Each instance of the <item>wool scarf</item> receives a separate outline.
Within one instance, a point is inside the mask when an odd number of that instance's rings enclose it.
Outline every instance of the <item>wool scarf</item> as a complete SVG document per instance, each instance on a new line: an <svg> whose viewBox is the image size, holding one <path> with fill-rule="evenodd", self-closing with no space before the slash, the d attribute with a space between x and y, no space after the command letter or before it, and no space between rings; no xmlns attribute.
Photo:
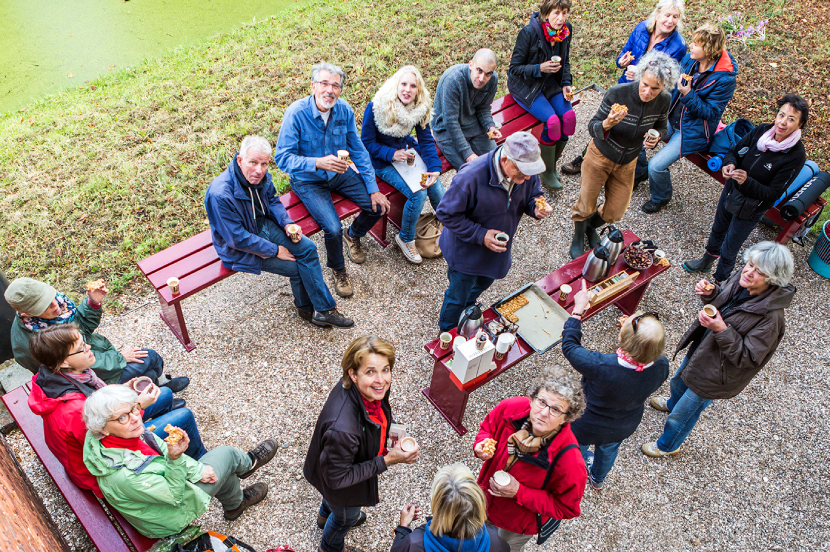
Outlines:
<svg viewBox="0 0 830 552"><path fill-rule="evenodd" d="M768 150L774 152L779 152L791 148L797 144L801 137L801 129L798 129L791 134L785 139L779 143L774 137L775 133L775 127L774 125L761 135L756 144L757 149L762 152L766 152Z"/></svg>
<svg viewBox="0 0 830 552"><path fill-rule="evenodd" d="M387 451L386 445L385 447L388 422L386 416L381 407L380 401L369 401L361 395L361 398L371 420L381 426L381 433L379 456L383 456Z"/></svg>
<svg viewBox="0 0 830 552"><path fill-rule="evenodd" d="M561 426L544 436L537 436L533 434L532 424L528 416L521 429L511 435L508 439L507 451L509 456L508 460L506 464L505 471L509 471L518 459L524 456L530 455L534 455L540 450L546 447L559 431Z"/></svg>
<svg viewBox="0 0 830 552"><path fill-rule="evenodd" d="M391 110L388 102L379 97L380 90L373 99L372 109L375 120L375 125L379 132L385 135L397 138L409 136L413 129L424 118L431 106L426 104L414 106L415 99L406 106L396 98L393 103Z"/></svg>
<svg viewBox="0 0 830 552"><path fill-rule="evenodd" d="M548 21L544 21L542 25L544 31L544 35L547 41L551 43L557 42L561 42L569 36L570 32L567 26L564 23L560 29L554 29Z"/></svg>
<svg viewBox="0 0 830 552"><path fill-rule="evenodd" d="M23 315L19 315L24 327L30 331L35 332L45 329L51 326L72 322L75 317L77 309L75 303L62 293L57 293L55 299L61 309L60 314L53 319L45 319L35 316Z"/></svg>
<svg viewBox="0 0 830 552"><path fill-rule="evenodd" d="M646 368L650 367L654 364L653 362L645 364L637 361L633 359L624 351L619 347L616 352L618 359L619 364L627 368L631 368L638 372L642 371Z"/></svg>
<svg viewBox="0 0 830 552"><path fill-rule="evenodd" d="M88 368L81 373L65 372L60 373L66 378L71 379L79 383L87 385L95 390L100 389L106 385L104 381L99 378L92 370L91 368Z"/></svg>

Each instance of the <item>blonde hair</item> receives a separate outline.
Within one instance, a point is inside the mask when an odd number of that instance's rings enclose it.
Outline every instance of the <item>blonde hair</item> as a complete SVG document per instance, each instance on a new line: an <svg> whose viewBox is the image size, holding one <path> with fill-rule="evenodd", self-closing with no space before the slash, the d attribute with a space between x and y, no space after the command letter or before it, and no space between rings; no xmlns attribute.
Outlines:
<svg viewBox="0 0 830 552"><path fill-rule="evenodd" d="M391 126L397 123L396 112L396 103L399 101L397 93L397 89L404 75L411 73L416 77L417 94L410 106L415 109L426 104L427 108L424 116L419 123L424 129L431 120L433 114L432 109L432 99L425 82L419 70L415 66L408 65L401 68L393 75L383 83L375 97L381 104L386 126Z"/></svg>
<svg viewBox="0 0 830 552"><path fill-rule="evenodd" d="M706 22L696 29L692 35L692 42L700 46L708 58L713 59L717 59L725 47L726 37L724 30L719 26L710 22Z"/></svg>
<svg viewBox="0 0 830 552"><path fill-rule="evenodd" d="M685 5L684 0L659 0L654 9L646 20L646 27L649 33L653 33L656 26L656 20L659 15L666 10L673 8L677 10L679 15L676 31L681 34L684 27L685 17Z"/></svg>
<svg viewBox="0 0 830 552"><path fill-rule="evenodd" d="M431 510L433 514L433 518L430 524L430 530L435 536L440 537L446 535L452 538L462 540L473 539L478 535L484 525L486 518L486 502L484 493L469 468L463 464L458 463L442 468L437 472L433 480L431 490Z"/></svg>
<svg viewBox="0 0 830 552"><path fill-rule="evenodd" d="M655 361L665 352L665 330L660 320L653 316L645 316L638 321L636 332L631 321L644 313L638 310L624 322L620 332L619 347L629 355L631 359L644 364L648 364Z"/></svg>
<svg viewBox="0 0 830 552"><path fill-rule="evenodd" d="M351 370L356 374L364 359L370 354L376 354L384 357L389 361L390 372L394 366L395 360L395 350L393 345L387 341L375 336L364 336L356 339L351 342L344 354L341 363L343 374L342 379L344 388L349 389L353 383L349 375Z"/></svg>

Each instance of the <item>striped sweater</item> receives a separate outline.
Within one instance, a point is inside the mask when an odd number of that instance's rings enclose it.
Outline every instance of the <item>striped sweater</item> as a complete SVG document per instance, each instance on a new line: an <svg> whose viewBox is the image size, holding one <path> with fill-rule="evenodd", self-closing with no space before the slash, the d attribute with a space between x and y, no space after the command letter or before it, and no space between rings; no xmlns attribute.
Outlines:
<svg viewBox="0 0 830 552"><path fill-rule="evenodd" d="M653 128L665 136L667 129L667 119L671 96L665 89L653 100L647 103L642 102L639 96L639 82L614 85L607 91L597 112L588 124L588 129L596 146L603 155L614 163L624 165L635 159L641 150L646 132ZM611 106L616 103L628 106L628 112L625 119L606 132L601 125L609 114Z"/></svg>

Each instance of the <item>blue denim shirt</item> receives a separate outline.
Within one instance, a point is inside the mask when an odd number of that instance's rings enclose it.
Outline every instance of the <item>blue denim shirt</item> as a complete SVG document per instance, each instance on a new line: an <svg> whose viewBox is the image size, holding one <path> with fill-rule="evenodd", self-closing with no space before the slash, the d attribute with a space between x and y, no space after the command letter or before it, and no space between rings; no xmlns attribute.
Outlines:
<svg viewBox="0 0 830 552"><path fill-rule="evenodd" d="M324 182L333 179L337 173L316 168L316 158L337 154L337 150L342 149L349 151L350 157L355 164L370 194L379 191L370 157L357 132L354 113L349 104L342 99L338 99L332 108L328 123L325 123L312 95L291 104L285 113L276 146L275 161L278 168L289 175L293 184L307 182Z"/></svg>

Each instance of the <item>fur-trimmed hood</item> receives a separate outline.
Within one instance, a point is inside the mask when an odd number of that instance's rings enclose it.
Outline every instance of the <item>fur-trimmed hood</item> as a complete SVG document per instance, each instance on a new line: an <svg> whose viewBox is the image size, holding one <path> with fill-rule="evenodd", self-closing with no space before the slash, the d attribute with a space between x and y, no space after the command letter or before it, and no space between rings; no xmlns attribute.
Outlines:
<svg viewBox="0 0 830 552"><path fill-rule="evenodd" d="M387 113L388 107L386 101L379 97L380 91L373 97L373 111L377 128L381 133L398 138L401 138L409 135L415 126L420 124L424 120L429 121L432 115L431 112L426 118L430 106L425 104L416 107L410 103L407 107L399 101L394 101L394 116L395 122L390 125L387 122Z"/></svg>

